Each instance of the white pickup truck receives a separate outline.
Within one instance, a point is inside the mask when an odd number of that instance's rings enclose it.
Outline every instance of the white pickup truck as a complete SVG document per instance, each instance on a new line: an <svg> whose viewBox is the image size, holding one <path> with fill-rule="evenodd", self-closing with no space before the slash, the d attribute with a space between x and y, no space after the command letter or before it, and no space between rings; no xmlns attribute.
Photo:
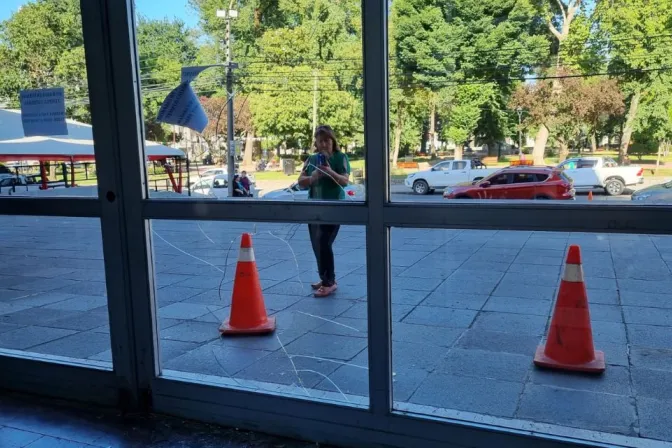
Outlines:
<svg viewBox="0 0 672 448"><path fill-rule="evenodd" d="M446 187L480 180L497 171L502 168L489 169L478 160L454 160L452 161L444 161L435 165L429 170L421 171L409 175L405 180L405 186L409 187L417 194L428 194L438 189L442 191Z"/></svg>
<svg viewBox="0 0 672 448"><path fill-rule="evenodd" d="M617 196L623 194L626 187L638 185L644 182L643 173L643 168L635 165L627 166L619 166L613 159L606 157L582 157L568 159L557 166L565 174L573 180L573 184L576 191L591 191L597 189L603 189L605 193L611 196Z"/></svg>

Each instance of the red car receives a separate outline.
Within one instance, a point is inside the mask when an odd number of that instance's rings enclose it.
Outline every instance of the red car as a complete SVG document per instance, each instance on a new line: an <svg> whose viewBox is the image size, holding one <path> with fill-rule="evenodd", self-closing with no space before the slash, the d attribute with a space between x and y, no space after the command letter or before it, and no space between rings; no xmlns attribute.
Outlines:
<svg viewBox="0 0 672 448"><path fill-rule="evenodd" d="M574 199L575 193L571 179L554 167L507 167L469 186L448 187L444 191L443 197L447 199L542 199L570 200Z"/></svg>

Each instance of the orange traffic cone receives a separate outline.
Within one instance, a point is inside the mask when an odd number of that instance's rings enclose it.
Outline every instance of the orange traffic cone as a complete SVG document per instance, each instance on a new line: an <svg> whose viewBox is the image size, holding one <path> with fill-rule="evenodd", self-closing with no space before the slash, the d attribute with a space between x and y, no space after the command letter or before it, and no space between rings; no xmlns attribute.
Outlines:
<svg viewBox="0 0 672 448"><path fill-rule="evenodd" d="M555 369L599 373L605 371L605 358L603 352L594 350L592 333L586 288L583 277L580 249L578 245L572 245L569 249L547 340L545 347L539 345L535 355L534 362L537 366Z"/></svg>
<svg viewBox="0 0 672 448"><path fill-rule="evenodd" d="M241 239L241 244L234 282L230 318L222 323L218 331L223 334L260 334L273 332L276 327L275 317L268 317L266 311L257 269L250 234L244 233Z"/></svg>
<svg viewBox="0 0 672 448"><path fill-rule="evenodd" d="M591 191L589 191L588 196L588 201L592 201L593 199L593 192Z"/></svg>

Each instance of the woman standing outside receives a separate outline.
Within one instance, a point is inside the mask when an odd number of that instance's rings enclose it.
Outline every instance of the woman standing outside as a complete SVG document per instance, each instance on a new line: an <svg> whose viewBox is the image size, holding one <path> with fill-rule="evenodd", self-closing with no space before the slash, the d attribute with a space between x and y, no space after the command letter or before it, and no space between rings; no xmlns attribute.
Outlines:
<svg viewBox="0 0 672 448"><path fill-rule="evenodd" d="M350 167L348 158L340 149L334 133L331 127L324 125L318 127L315 132L315 152L305 162L301 173L298 182L301 187L309 189L309 198L317 200L336 200L345 199L345 192L343 188L349 183ZM337 288L335 277L335 265L332 247L339 230L340 225L322 224L308 224L310 237L317 264L320 281L311 285L315 292L315 297L326 297L334 293Z"/></svg>

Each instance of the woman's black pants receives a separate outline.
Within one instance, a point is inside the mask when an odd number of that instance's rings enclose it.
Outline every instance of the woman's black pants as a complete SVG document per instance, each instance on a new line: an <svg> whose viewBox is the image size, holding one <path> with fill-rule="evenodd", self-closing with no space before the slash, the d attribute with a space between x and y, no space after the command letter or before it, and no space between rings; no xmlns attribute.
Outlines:
<svg viewBox="0 0 672 448"><path fill-rule="evenodd" d="M332 246L340 228L340 225L308 224L310 237L317 264L319 276L324 286L332 286L335 282L335 268L334 255Z"/></svg>

